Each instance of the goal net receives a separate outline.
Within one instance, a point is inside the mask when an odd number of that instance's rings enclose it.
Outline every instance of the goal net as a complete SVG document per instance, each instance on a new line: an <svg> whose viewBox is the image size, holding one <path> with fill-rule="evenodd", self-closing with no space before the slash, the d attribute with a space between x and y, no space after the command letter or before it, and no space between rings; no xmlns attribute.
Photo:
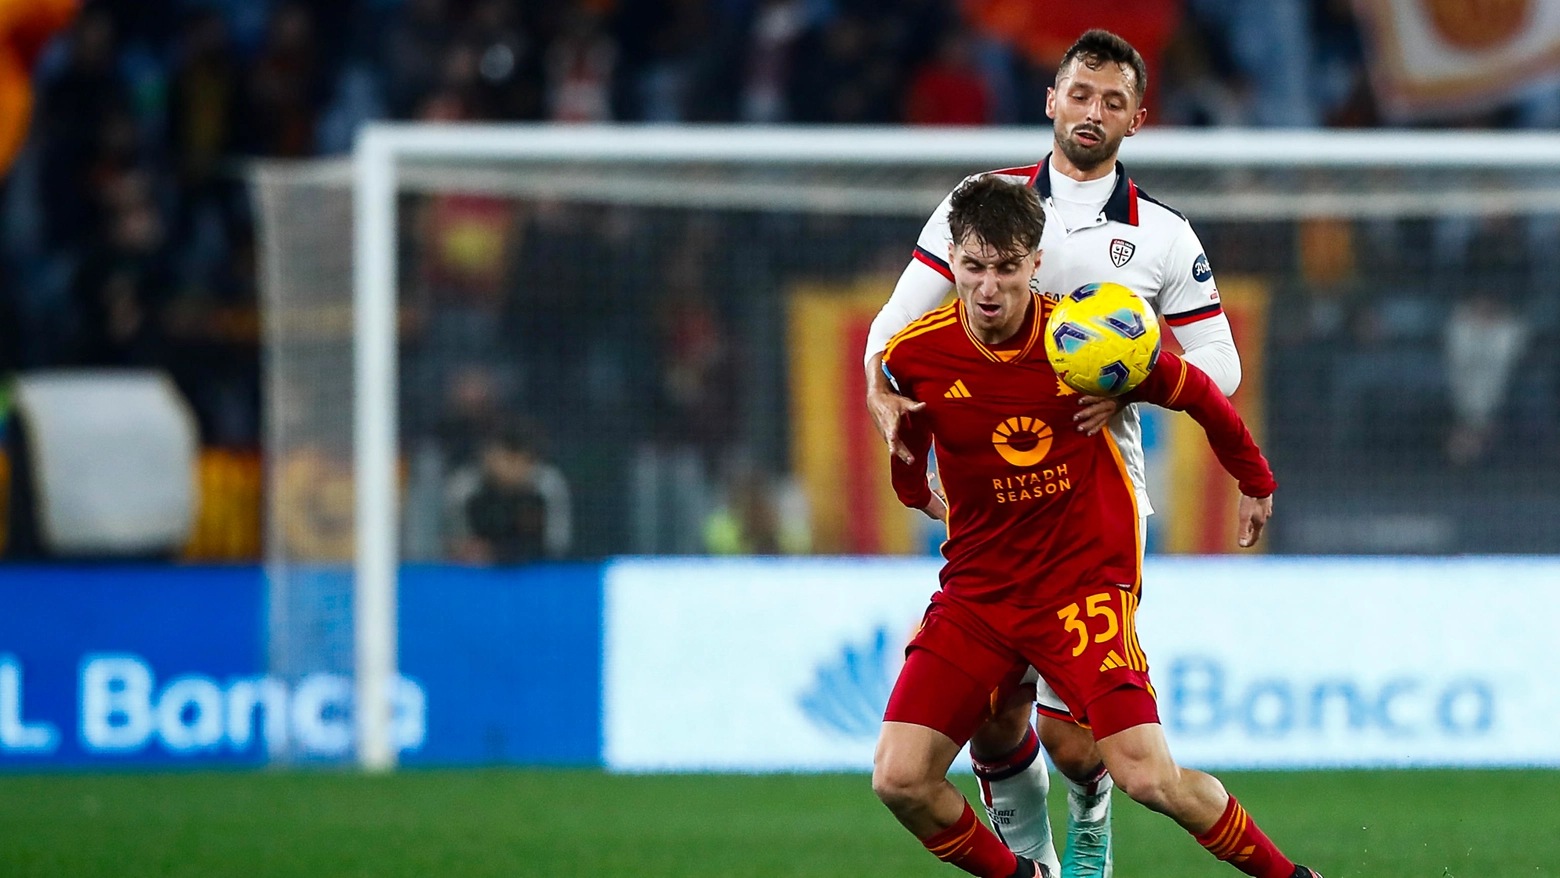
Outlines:
<svg viewBox="0 0 1560 878"><path fill-rule="evenodd" d="M371 768L394 764L395 574L408 561L515 563L535 558L672 553L922 553L937 540L892 501L880 446L862 408L861 345L931 210L965 174L1038 162L1051 146L1048 130L781 129L390 125L367 128L352 161L264 165L257 173L265 337L272 671L287 681L322 672L356 680L358 744L299 758L355 758ZM1556 336L1560 297L1560 137L1505 134L1146 132L1126 142L1121 159L1140 188L1187 215L1204 243L1241 348L1245 377L1235 401L1258 430L1283 486L1269 551L1305 553L1548 552L1560 534ZM1182 419L1152 418L1147 435L1155 516L1151 551L1227 551L1233 494Z"/></svg>

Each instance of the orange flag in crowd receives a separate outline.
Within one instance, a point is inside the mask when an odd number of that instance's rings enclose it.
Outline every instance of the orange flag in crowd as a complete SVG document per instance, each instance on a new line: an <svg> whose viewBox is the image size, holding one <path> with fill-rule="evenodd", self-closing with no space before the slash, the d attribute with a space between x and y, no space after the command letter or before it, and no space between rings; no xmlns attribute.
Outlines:
<svg viewBox="0 0 1560 878"><path fill-rule="evenodd" d="M78 0L0 0L0 175L8 172L25 139L33 103L31 69L38 55L52 36L68 24L78 9Z"/></svg>

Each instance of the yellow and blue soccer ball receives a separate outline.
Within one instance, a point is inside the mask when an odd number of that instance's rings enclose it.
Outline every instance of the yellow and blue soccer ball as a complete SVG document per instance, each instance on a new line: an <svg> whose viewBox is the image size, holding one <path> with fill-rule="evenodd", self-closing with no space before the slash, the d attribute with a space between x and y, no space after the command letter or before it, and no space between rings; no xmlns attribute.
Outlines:
<svg viewBox="0 0 1560 878"><path fill-rule="evenodd" d="M1127 393L1146 379L1157 361L1160 349L1161 333L1157 318L1146 300L1125 286L1113 283L1096 283L1083 286L1062 298L1054 307L1047 321L1044 343L1047 356L1059 379L1070 388L1088 395L1106 397Z"/></svg>

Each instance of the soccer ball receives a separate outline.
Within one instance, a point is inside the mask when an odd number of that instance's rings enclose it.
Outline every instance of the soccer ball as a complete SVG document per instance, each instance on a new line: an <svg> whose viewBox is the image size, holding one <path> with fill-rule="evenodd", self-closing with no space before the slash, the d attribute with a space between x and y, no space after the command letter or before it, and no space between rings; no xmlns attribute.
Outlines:
<svg viewBox="0 0 1560 878"><path fill-rule="evenodd" d="M1113 283L1096 283L1083 286L1062 298L1055 306L1048 319L1044 343L1047 356L1059 379L1069 387L1085 394L1105 397L1121 395L1133 389L1146 379L1158 359L1161 335L1156 316L1146 301L1127 287Z"/></svg>

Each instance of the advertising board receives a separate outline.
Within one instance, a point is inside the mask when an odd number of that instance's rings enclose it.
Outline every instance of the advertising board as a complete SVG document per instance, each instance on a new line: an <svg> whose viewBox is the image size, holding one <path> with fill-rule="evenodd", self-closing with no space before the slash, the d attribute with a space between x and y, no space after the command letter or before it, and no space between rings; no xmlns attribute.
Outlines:
<svg viewBox="0 0 1560 878"><path fill-rule="evenodd" d="M1550 670L1560 658L1552 627L1560 615L1560 562L1549 559L1150 558L1138 624L1173 751L1189 766L1262 768L1493 765L1560 765L1560 684ZM937 561L812 561L629 560L610 563L605 578L604 762L617 771L780 771L869 768L878 724L907 640L936 585Z"/></svg>
<svg viewBox="0 0 1560 878"><path fill-rule="evenodd" d="M0 568L0 769L103 768L117 766L262 765L285 751L307 760L345 760L352 753L351 678L319 672L288 681L266 674L263 575L254 567L99 566ZM394 696L393 737L406 764L597 764L600 751L600 573L596 565L541 565L521 570L438 567L407 567L401 580L401 670Z"/></svg>
<svg viewBox="0 0 1560 878"><path fill-rule="evenodd" d="M624 559L604 565L544 565L521 569L407 567L401 579L401 679L396 693L395 736L405 765L604 765L622 771L797 771L866 769L902 651L937 584L935 559ZM1150 558L1138 629L1151 664L1163 722L1177 756L1191 766L1264 768L1560 764L1560 647L1551 631L1560 614L1560 560L1533 558L1223 558ZM4 568L0 583L0 770L266 764L284 750L326 760L351 757L351 679L324 673L283 681L266 673L262 573L255 568L147 567Z"/></svg>
<svg viewBox="0 0 1560 878"><path fill-rule="evenodd" d="M635 771L684 770L832 770L870 767L878 726L907 641L936 585L935 562L873 558L857 560L634 560L609 563L605 575L604 762L610 768Z"/></svg>

